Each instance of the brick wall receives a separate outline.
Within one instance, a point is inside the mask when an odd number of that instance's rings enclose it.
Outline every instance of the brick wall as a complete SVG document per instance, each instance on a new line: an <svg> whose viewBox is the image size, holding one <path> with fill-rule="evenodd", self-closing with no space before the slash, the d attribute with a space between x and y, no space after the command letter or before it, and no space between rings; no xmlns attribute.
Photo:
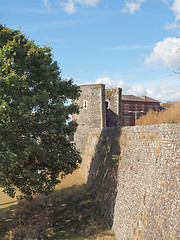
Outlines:
<svg viewBox="0 0 180 240"><path fill-rule="evenodd" d="M151 109L155 111L158 111L160 106L159 102L152 102L142 101L140 102L136 101L132 101L122 100L122 126L135 126L135 123L136 121L140 116L145 114Z"/></svg>

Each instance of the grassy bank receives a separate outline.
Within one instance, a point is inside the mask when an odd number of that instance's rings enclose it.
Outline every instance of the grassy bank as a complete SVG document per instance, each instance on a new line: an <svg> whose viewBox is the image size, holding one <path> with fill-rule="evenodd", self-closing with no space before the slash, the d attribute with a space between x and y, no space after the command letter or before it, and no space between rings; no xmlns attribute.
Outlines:
<svg viewBox="0 0 180 240"><path fill-rule="evenodd" d="M18 205L7 206L0 209L0 214L1 218L0 225L1 232L0 233L0 239L5 240L11 240L9 239L21 240L39 239L50 240L114 240L115 238L113 234L101 217L101 211L100 213L99 203L86 187L79 179L77 172L76 174L79 185L72 185L71 180L65 182L58 187L55 192L48 196L44 196L36 197L32 202L22 201L17 204ZM67 186L68 184L73 186L67 187L62 186L63 185Z"/></svg>

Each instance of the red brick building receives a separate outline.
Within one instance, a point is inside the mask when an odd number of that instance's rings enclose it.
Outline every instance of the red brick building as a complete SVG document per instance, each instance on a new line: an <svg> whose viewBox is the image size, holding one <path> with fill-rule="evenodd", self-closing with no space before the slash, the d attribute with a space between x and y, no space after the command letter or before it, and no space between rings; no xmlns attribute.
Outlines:
<svg viewBox="0 0 180 240"><path fill-rule="evenodd" d="M141 115L145 114L151 109L155 111L158 111L160 106L160 102L156 100L149 97L145 96L138 97L133 95L122 95L122 127L125 126L134 126L136 122L136 121Z"/></svg>

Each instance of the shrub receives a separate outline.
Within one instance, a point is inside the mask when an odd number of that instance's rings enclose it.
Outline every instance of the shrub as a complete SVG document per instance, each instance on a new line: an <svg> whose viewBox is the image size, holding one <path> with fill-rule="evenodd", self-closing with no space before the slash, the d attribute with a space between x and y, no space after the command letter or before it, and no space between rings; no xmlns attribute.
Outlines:
<svg viewBox="0 0 180 240"><path fill-rule="evenodd" d="M46 198L41 196L35 198L31 201L25 201L27 200L20 201L17 205L15 209L14 216L12 220L12 226L11 230L6 237L3 238L3 240L15 239L20 240L40 239L44 239L44 237L47 232L47 230L50 226L50 212L47 211L47 205Z"/></svg>

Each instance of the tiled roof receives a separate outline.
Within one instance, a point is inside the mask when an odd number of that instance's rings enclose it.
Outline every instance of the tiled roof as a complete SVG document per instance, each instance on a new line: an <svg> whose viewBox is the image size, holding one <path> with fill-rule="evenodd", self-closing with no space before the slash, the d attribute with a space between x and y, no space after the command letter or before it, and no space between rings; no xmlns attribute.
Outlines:
<svg viewBox="0 0 180 240"><path fill-rule="evenodd" d="M139 96L139 98L141 98L146 101L149 102L156 102L160 103L160 101L154 99L147 96Z"/></svg>
<svg viewBox="0 0 180 240"><path fill-rule="evenodd" d="M133 95L122 95L122 100L131 101L144 101L144 100L140 98Z"/></svg>
<svg viewBox="0 0 180 240"><path fill-rule="evenodd" d="M122 100L127 101L134 101L145 102L143 101L150 102L155 102L160 103L160 102L147 96L137 96L139 97L132 95L122 95Z"/></svg>

